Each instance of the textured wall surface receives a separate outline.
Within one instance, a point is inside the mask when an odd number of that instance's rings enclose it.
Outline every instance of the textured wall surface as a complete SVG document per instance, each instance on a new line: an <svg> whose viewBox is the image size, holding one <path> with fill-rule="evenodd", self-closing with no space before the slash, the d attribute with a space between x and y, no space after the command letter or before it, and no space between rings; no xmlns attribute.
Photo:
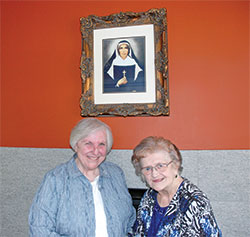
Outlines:
<svg viewBox="0 0 250 237"><path fill-rule="evenodd" d="M205 150L201 151L195 150L192 151L182 151L184 168L183 175L199 186L209 197L218 223L223 232L223 236L230 237L249 237L250 229L249 221L250 217L250 150ZM1 230L0 232L2 237L11 237L13 236L24 237L28 236L28 214L31 203L37 189L45 173L57 165L70 159L73 153L70 149L23 148L8 148L2 147L0 151L1 157ZM112 150L107 159L120 165L125 173L128 187L145 188L145 186L134 173L134 169L130 161L132 150Z"/></svg>

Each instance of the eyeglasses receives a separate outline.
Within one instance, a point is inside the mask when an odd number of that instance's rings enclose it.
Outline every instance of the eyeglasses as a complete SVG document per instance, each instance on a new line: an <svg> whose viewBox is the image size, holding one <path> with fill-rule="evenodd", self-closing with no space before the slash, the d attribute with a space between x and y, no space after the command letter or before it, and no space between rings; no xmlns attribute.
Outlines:
<svg viewBox="0 0 250 237"><path fill-rule="evenodd" d="M164 172L167 168L173 161L168 162L170 163L159 163L154 166L155 167L151 166L143 167L141 170L141 171L144 175L148 175L152 173L153 172L153 168L154 169L159 172Z"/></svg>

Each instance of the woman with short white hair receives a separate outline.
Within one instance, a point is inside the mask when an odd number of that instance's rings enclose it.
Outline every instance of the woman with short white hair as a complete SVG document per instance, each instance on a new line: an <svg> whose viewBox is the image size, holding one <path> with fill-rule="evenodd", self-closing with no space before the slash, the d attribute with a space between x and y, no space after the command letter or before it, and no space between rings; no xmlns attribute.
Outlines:
<svg viewBox="0 0 250 237"><path fill-rule="evenodd" d="M123 171L116 165L105 160L107 155L110 151L113 143L112 133L109 126L97 119L91 118L87 118L80 121L72 130L70 137L70 145L75 153L71 159L67 162L58 166L46 174L42 183L36 194L31 208L29 217L30 235L35 237L56 236L70 236L79 237L86 236L90 237L98 236L102 237L109 236L125 236L130 231L135 219L135 211L132 204L132 200L127 188Z"/></svg>

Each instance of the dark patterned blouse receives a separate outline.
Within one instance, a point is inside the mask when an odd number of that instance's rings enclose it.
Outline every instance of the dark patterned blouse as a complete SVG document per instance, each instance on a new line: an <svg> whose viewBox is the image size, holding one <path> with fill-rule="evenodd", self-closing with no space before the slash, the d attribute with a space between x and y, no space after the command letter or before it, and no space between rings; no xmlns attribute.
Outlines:
<svg viewBox="0 0 250 237"><path fill-rule="evenodd" d="M152 236L156 237L158 236L177 237L181 236L190 237L200 237L204 236L208 237L223 236L217 224L209 201L206 195L196 186L188 180L184 178L184 180L168 206L169 207L162 208L158 205L157 198L157 192L152 189L148 189L141 200L137 213L137 218L133 228L133 234L129 236Z"/></svg>

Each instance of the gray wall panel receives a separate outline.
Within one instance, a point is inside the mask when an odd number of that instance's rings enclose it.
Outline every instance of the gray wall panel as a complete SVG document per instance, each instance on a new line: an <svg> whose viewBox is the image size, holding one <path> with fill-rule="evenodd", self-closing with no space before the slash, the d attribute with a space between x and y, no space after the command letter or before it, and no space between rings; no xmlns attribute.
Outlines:
<svg viewBox="0 0 250 237"><path fill-rule="evenodd" d="M250 201L249 197L250 191L250 180L249 176L250 164L250 151L246 150L194 151L181 151L183 158L183 175L199 186L207 194L210 199L219 225L225 237L248 237L250 232L250 209ZM1 237L11 237L13 236L24 237L28 236L28 222L27 222L29 210L32 200L46 172L58 165L69 160L74 153L69 149L22 148L12 148L0 147L1 161ZM130 161L132 152L131 150L113 150L106 159L118 164L124 170L128 187L141 188L145 188L145 186L135 174L134 169Z"/></svg>

